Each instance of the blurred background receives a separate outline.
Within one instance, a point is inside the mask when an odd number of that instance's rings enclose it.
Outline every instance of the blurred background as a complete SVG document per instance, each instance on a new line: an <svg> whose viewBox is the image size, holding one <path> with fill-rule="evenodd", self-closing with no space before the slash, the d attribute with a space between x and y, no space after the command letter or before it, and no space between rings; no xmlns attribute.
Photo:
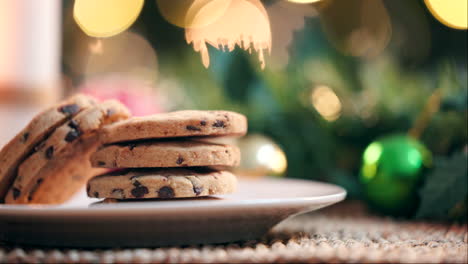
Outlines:
<svg viewBox="0 0 468 264"><path fill-rule="evenodd" d="M390 215L453 221L466 221L467 209L467 49L466 0L441 1L367 0L138 0L14 1L0 0L0 146L6 143L38 110L64 96L77 92L85 92L102 99L117 98L129 106L135 116L184 109L221 109L237 111L249 117L249 135L235 142L241 147L244 158L238 174L253 177L288 177L330 182L346 187L350 199L360 199L379 212Z"/></svg>

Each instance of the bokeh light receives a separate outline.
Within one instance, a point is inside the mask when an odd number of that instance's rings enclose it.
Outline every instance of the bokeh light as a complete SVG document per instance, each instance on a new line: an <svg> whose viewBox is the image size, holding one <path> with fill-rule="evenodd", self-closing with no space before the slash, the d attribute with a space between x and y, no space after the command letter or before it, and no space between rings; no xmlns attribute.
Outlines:
<svg viewBox="0 0 468 264"><path fill-rule="evenodd" d="M333 90L327 86L323 85L319 85L313 89L310 98L312 104L317 111L322 117L328 121L334 121L340 117L342 109L342 105L340 100Z"/></svg>
<svg viewBox="0 0 468 264"><path fill-rule="evenodd" d="M468 0L425 0L426 5L435 18L447 26L452 28L459 29L468 29Z"/></svg>
<svg viewBox="0 0 468 264"><path fill-rule="evenodd" d="M74 17L76 22L87 35L95 37L109 37L121 33L132 25L138 17L142 9L145 0L101 0L97 1L93 0L75 0L74 9Z"/></svg>
<svg viewBox="0 0 468 264"><path fill-rule="evenodd" d="M320 15L324 29L331 43L339 50L345 54L359 57L370 58L378 56L387 46L391 38L392 32L392 25L387 11L385 6L381 0L356 0L336 1L330 1L326 8L322 9Z"/></svg>
<svg viewBox="0 0 468 264"><path fill-rule="evenodd" d="M165 0L156 0L157 5L162 16L169 22L174 25L184 28L190 28L203 27L209 25L219 19L227 10L230 4L231 0L173 0L169 1Z"/></svg>
<svg viewBox="0 0 468 264"><path fill-rule="evenodd" d="M238 0L234 1L230 1L230 5L224 14L216 21L211 24L204 27L191 28L187 28L185 36L188 44L193 43L194 50L201 53L202 61L204 66L208 67L210 62L207 44L224 51L226 50L231 51L237 46L250 52L254 49L258 54L258 58L261 64L262 70L265 66L264 50L271 51L271 31L268 16L262 4L259 0ZM199 19L205 19L198 16L194 18L194 24Z"/></svg>
<svg viewBox="0 0 468 264"><path fill-rule="evenodd" d="M302 4L306 4L319 2L323 0L287 0L290 2Z"/></svg>
<svg viewBox="0 0 468 264"><path fill-rule="evenodd" d="M85 78L112 73L124 74L155 83L158 71L157 58L155 51L145 38L133 32L125 32L116 36L109 38L92 40L88 46L88 58L82 73Z"/></svg>

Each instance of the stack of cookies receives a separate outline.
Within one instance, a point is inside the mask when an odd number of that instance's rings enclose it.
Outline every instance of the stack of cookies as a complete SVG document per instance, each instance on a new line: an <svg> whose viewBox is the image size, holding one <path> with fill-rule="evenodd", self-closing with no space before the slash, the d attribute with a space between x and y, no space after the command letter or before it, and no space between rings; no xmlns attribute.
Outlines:
<svg viewBox="0 0 468 264"><path fill-rule="evenodd" d="M105 125L128 118L130 114L126 107L117 101L110 100L98 104L94 99L84 95L76 95L40 113L15 137L0 151L0 201L12 204L37 203L61 203L67 200L93 176L100 171L92 168L88 158L99 147L99 130Z"/></svg>
<svg viewBox="0 0 468 264"><path fill-rule="evenodd" d="M101 139L105 145L90 157L93 167L102 168L118 169L110 173L98 176L90 180L87 187L88 196L99 198L131 199L152 198L177 198L196 197L230 193L235 190L237 181L234 175L225 169L238 165L240 161L240 153L237 147L228 145L209 143L208 137L231 136L243 136L247 130L246 118L239 114L226 111L179 111L175 112L142 117L136 117L105 127L102 132Z"/></svg>
<svg viewBox="0 0 468 264"><path fill-rule="evenodd" d="M87 190L88 196L99 198L132 199L155 198L177 198L198 197L231 193L235 190L237 182L236 177L226 169L238 165L240 161L240 153L237 147L229 145L217 144L208 142L210 137L230 136L243 136L247 130L247 122L244 116L237 113L225 111L180 111L141 117L135 117L104 127L101 134L101 140L104 145L90 157L93 167L114 169L111 173L104 174L93 178L88 182Z"/></svg>

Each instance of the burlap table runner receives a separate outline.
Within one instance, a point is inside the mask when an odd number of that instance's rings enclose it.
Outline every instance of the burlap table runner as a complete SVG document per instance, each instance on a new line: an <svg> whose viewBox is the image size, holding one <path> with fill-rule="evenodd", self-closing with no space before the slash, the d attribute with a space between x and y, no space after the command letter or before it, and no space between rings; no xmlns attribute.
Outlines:
<svg viewBox="0 0 468 264"><path fill-rule="evenodd" d="M167 262L178 263L211 263L234 262L238 263L295 262L353 262L390 263L404 262L421 263L466 263L468 251L467 225L449 225L430 223L402 221L370 215L360 203L346 202L315 213L295 217L285 221L260 240L224 245L209 245L177 248L93 250L65 249L42 249L11 247L7 245L0 245L0 262L7 263L27 262L36 263L46 262L55 263L163 263Z"/></svg>

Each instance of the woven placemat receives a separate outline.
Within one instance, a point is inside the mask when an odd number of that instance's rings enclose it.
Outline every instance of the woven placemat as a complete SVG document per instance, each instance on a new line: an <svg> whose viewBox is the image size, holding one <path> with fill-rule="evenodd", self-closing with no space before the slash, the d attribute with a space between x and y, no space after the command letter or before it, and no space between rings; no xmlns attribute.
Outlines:
<svg viewBox="0 0 468 264"><path fill-rule="evenodd" d="M449 225L430 223L401 221L369 215L361 204L354 202L346 202L318 212L295 217L285 221L260 240L226 245L206 245L181 248L90 250L64 249L25 249L0 246L0 262L10 263L123 263L213 263L234 262L238 263L295 262L348 262L359 263L363 262L378 263L466 263L468 251L467 225Z"/></svg>

